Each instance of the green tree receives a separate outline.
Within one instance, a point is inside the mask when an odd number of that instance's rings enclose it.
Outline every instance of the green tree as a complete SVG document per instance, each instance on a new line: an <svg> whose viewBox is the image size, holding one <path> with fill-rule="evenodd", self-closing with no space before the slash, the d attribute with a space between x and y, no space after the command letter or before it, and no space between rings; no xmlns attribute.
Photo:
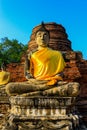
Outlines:
<svg viewBox="0 0 87 130"><path fill-rule="evenodd" d="M0 67L2 63L2 62L9 63L14 63L18 62L16 63L20 62L21 57L23 53L25 53L28 47L28 45L24 45L24 44L17 42L19 41L15 39L11 40L10 40L6 37L1 39L0 48Z"/></svg>

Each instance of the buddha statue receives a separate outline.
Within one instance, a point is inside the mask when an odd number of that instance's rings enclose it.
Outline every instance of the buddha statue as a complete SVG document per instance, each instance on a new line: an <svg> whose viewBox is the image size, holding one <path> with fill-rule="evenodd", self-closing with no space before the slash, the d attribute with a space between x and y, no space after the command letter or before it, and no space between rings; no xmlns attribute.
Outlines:
<svg viewBox="0 0 87 130"><path fill-rule="evenodd" d="M0 80L0 86L5 85L10 81L10 73L6 71L6 67L4 63L1 65Z"/></svg>
<svg viewBox="0 0 87 130"><path fill-rule="evenodd" d="M74 82L75 83L69 83L65 81L63 81L63 71L66 65L62 55L60 51L52 50L54 49L49 48L48 44L50 39L50 35L48 30L45 27L43 22L42 21L41 27L36 31L35 36L35 40L38 46L37 49L33 50L27 54L25 61L24 73L27 80L26 82L18 82L8 83L6 86L6 90L9 95L19 95L21 94L25 96L38 95L46 96L50 95L65 96L77 96L79 92L79 84Z"/></svg>

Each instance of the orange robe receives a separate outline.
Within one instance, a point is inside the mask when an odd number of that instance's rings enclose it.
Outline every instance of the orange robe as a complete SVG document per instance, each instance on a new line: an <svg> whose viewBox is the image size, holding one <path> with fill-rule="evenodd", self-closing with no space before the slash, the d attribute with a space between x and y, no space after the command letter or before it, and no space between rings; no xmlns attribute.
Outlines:
<svg viewBox="0 0 87 130"><path fill-rule="evenodd" d="M1 71L0 74L0 85L4 85L8 83L10 80L10 73L5 71Z"/></svg>
<svg viewBox="0 0 87 130"><path fill-rule="evenodd" d="M33 73L34 78L38 79L39 80L50 80L52 82L54 81L55 83L55 80L62 80L62 79L59 75L58 77L58 73L62 72L65 67L65 62L63 58L61 53L59 51L53 50L47 47L43 48L42 49L37 51L31 55L31 62L30 60L31 64L30 68L32 75ZM33 68L34 68L32 73L32 66L33 64Z"/></svg>

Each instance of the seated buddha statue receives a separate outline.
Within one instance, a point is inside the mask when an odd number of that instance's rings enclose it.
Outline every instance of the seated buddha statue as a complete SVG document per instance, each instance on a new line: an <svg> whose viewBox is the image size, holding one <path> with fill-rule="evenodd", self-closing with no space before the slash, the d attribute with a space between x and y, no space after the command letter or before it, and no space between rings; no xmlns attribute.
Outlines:
<svg viewBox="0 0 87 130"><path fill-rule="evenodd" d="M73 96L78 95L79 88L79 84L77 83L68 83L63 81L62 74L64 69L66 65L62 55L60 51L52 50L54 49L49 48L48 44L50 39L50 34L48 30L45 27L44 23L42 23L40 28L36 31L35 36L35 40L38 46L37 49L36 49L32 51L26 56L24 73L27 80L26 82L21 82L23 83L18 82L12 83L8 83L6 86L6 90L9 95L18 95L20 94L29 96L34 95L49 95L66 96Z"/></svg>
<svg viewBox="0 0 87 130"><path fill-rule="evenodd" d="M1 65L0 80L0 86L7 84L10 80L10 73L6 71L6 67L4 63Z"/></svg>

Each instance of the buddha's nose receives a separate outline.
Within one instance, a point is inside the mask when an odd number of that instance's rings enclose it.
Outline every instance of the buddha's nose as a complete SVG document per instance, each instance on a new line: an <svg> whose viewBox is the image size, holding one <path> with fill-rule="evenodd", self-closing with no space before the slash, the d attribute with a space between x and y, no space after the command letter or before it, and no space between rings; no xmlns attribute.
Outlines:
<svg viewBox="0 0 87 130"><path fill-rule="evenodd" d="M43 36L42 34L41 39L44 40L44 35Z"/></svg>

